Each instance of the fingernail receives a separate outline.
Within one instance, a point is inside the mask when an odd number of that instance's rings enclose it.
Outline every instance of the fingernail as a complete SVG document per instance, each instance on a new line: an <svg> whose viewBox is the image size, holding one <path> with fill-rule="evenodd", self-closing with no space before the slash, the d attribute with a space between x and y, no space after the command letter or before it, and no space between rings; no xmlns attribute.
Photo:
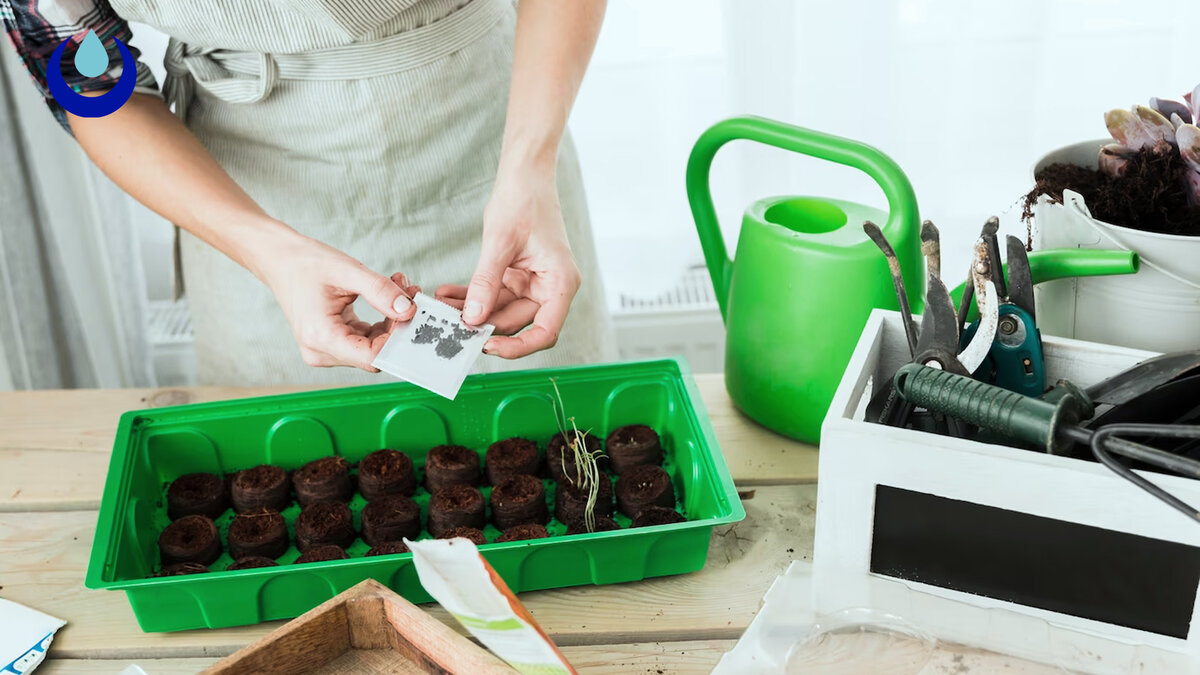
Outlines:
<svg viewBox="0 0 1200 675"><path fill-rule="evenodd" d="M472 300L465 303L463 316L468 320L477 319L482 312L482 305L477 301Z"/></svg>
<svg viewBox="0 0 1200 675"><path fill-rule="evenodd" d="M399 314L403 314L412 307L412 301L404 295L400 295L394 302L393 305L394 310Z"/></svg>
<svg viewBox="0 0 1200 675"><path fill-rule="evenodd" d="M482 351L486 354L490 354L492 349L494 348L494 343L490 340L484 344Z"/></svg>

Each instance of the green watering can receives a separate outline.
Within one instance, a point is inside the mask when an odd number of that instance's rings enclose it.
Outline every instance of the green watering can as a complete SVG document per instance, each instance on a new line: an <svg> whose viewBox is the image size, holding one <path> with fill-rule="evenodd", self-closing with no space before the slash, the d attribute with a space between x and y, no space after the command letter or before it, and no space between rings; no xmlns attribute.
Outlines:
<svg viewBox="0 0 1200 675"><path fill-rule="evenodd" d="M818 443L821 424L871 311L875 308L899 309L892 279L885 257L861 228L865 219L879 224L898 255L912 312L919 313L923 308L925 277L917 202L910 182L895 162L877 150L862 143L758 117L738 117L719 122L701 135L690 155L686 177L689 201L727 332L725 363L726 386L733 401L743 412L769 429L803 441ZM730 261L713 206L709 185L710 166L720 146L737 139L750 140L856 168L874 178L887 198L889 213L856 203L817 197L779 196L756 200L745 212L735 260Z"/></svg>

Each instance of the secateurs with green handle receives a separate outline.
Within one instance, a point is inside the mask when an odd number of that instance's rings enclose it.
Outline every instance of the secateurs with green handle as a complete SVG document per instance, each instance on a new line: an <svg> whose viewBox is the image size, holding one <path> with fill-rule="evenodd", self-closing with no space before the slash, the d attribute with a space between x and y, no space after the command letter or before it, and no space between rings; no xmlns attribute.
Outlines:
<svg viewBox="0 0 1200 675"><path fill-rule="evenodd" d="M915 363L901 366L894 379L894 386L904 400L933 412L954 417L1008 439L1031 445L1050 454L1065 455L1076 442L1089 446L1095 458L1116 473L1199 523L1200 511L1172 495L1115 459L1114 454L1193 478L1200 478L1200 462L1127 439L1133 437L1146 440L1165 437L1200 439L1200 425L1140 424L1113 424L1091 429L1083 425L1095 412L1095 396L1110 399L1118 391L1147 391L1177 374L1176 364L1196 364L1197 352L1159 356L1156 373L1148 378L1145 363L1085 391L1067 381L1060 381L1051 395L1043 399L1025 396L965 376Z"/></svg>
<svg viewBox="0 0 1200 675"><path fill-rule="evenodd" d="M1007 237L1007 267L1003 269L999 267L998 220L993 216L985 225L982 237L989 259L997 264L993 279L997 295L998 324L994 340L986 358L973 375L976 379L994 384L1014 392L1030 396L1039 396L1045 389L1045 369L1041 338L1035 319L1034 283L1027 253L1022 242L1011 235ZM960 325L964 324L974 289L974 284L967 284L959 308ZM963 331L962 346L966 346L978 331L980 322L976 321Z"/></svg>

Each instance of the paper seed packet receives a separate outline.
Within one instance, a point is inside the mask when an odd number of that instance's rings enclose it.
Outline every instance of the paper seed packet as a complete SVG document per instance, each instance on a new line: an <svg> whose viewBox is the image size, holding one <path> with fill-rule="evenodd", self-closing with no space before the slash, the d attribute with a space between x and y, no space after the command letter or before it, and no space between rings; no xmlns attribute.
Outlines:
<svg viewBox="0 0 1200 675"><path fill-rule="evenodd" d="M382 371L410 382L451 400L455 398L475 362L482 353L483 346L494 330L492 325L469 326L464 323L458 309L418 292L414 300L418 310L413 320L395 329L371 365Z"/></svg>
<svg viewBox="0 0 1200 675"><path fill-rule="evenodd" d="M469 540L458 538L445 540L406 541L413 555L413 560L422 586L477 639L516 670L527 675L578 675L574 669L495 571L479 553L477 547Z"/></svg>

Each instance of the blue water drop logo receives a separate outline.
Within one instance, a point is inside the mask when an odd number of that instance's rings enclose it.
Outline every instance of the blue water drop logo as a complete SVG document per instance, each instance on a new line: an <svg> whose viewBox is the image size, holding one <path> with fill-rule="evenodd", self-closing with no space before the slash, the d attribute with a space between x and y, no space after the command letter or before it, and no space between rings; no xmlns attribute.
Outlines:
<svg viewBox="0 0 1200 675"><path fill-rule="evenodd" d="M109 66L109 55L94 30L89 30L76 53L74 59L75 68L82 75L90 78L98 76L107 71Z"/></svg>

